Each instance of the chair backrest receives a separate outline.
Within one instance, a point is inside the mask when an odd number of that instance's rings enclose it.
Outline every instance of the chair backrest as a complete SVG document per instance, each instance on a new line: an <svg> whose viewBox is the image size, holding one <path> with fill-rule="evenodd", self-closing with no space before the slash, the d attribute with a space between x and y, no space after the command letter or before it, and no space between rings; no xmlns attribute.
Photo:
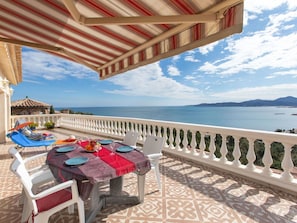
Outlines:
<svg viewBox="0 0 297 223"><path fill-rule="evenodd" d="M26 193L30 196L32 196L33 195L32 190L33 184L32 182L29 174L25 167L24 163L23 163L19 160L18 159L14 159L11 164L10 166L10 170L20 179L24 187Z"/></svg>
<svg viewBox="0 0 297 223"><path fill-rule="evenodd" d="M22 163L24 164L24 161L18 150L14 147L10 147L8 151L11 156L12 154L13 158L17 159Z"/></svg>
<svg viewBox="0 0 297 223"><path fill-rule="evenodd" d="M139 137L139 133L138 132L128 131L127 131L123 140L123 143L130 146L136 146L138 135Z"/></svg>
<svg viewBox="0 0 297 223"><path fill-rule="evenodd" d="M146 155L160 153L164 145L164 139L163 137L151 136L147 136L144 143L143 148L143 153Z"/></svg>
<svg viewBox="0 0 297 223"><path fill-rule="evenodd" d="M14 127L15 128L20 125L26 122L26 120L24 119L20 119L16 120Z"/></svg>

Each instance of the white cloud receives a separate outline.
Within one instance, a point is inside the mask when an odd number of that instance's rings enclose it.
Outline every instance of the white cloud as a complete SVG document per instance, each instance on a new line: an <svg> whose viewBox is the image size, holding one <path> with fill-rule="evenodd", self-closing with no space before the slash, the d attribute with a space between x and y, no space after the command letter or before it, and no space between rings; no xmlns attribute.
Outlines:
<svg viewBox="0 0 297 223"><path fill-rule="evenodd" d="M276 9L282 5L287 5L288 9L291 10L295 10L297 7L297 1L287 0L273 0L275 1L267 0L256 1L254 0L245 0L244 5L244 26L247 25L249 20L259 19L257 17L263 15L263 12Z"/></svg>
<svg viewBox="0 0 297 223"><path fill-rule="evenodd" d="M67 77L74 77L80 79L84 78L93 79L97 79L98 81L98 76L96 72L90 70L84 66L73 62L62 59L60 57L54 56L44 52L32 50L25 47L22 53L23 65L23 77L25 81L33 81L34 79L41 78L48 80L61 80Z"/></svg>
<svg viewBox="0 0 297 223"><path fill-rule="evenodd" d="M191 75L187 75L183 78L187 80L193 80L197 78Z"/></svg>
<svg viewBox="0 0 297 223"><path fill-rule="evenodd" d="M204 46L198 48L199 52L203 55L204 55L214 50L215 46L219 44L219 41L217 41L212 43L211 43Z"/></svg>
<svg viewBox="0 0 297 223"><path fill-rule="evenodd" d="M180 55L176 55L172 57L172 59L173 63L174 63L180 59Z"/></svg>
<svg viewBox="0 0 297 223"><path fill-rule="evenodd" d="M274 1L268 0L263 0L259 1L251 0L245 0L244 5L245 10L258 14L260 14L267 10L272 10L280 6L281 5L291 1L292 0L272 0Z"/></svg>
<svg viewBox="0 0 297 223"><path fill-rule="evenodd" d="M201 93L200 91L194 88L189 87L163 75L162 70L159 65L159 63L154 63L125 73L108 79L112 83L119 86L116 90L109 90L108 93L131 96L140 96L163 97L166 101L166 98L187 99L193 99L198 97Z"/></svg>
<svg viewBox="0 0 297 223"><path fill-rule="evenodd" d="M191 50L184 52L188 55L192 55L196 53L196 50L194 49L192 50Z"/></svg>
<svg viewBox="0 0 297 223"><path fill-rule="evenodd" d="M198 62L201 60L195 59L194 55L188 55L187 56L186 55L184 59L185 61L194 62Z"/></svg>
<svg viewBox="0 0 297 223"><path fill-rule="evenodd" d="M250 87L233 90L219 93L212 94L210 97L214 101L218 102L225 101L228 99L228 101L232 101L237 102L254 99L275 99L280 97L291 96L296 96L297 94L297 84L281 84L277 85L268 86L254 87Z"/></svg>
<svg viewBox="0 0 297 223"><path fill-rule="evenodd" d="M171 76L179 76L180 74L180 72L178 68L172 65L170 65L166 68L168 69L168 74Z"/></svg>
<svg viewBox="0 0 297 223"><path fill-rule="evenodd" d="M253 72L262 69L295 69L297 66L297 61L294 56L297 55L297 49L296 45L297 39L297 32L292 30L293 26L289 24L297 21L297 11L292 11L285 14L274 14L269 16L269 22L263 30L248 34L240 39L230 38L226 40L227 46L225 49L225 55L231 53L222 59L211 62L210 61L203 64L199 69L199 71L212 74L217 74L223 76L227 76L243 72ZM285 35L281 34L284 32L288 33Z"/></svg>
<svg viewBox="0 0 297 223"><path fill-rule="evenodd" d="M283 71L275 72L274 73L265 77L266 79L270 79L278 77L286 76L290 76L296 78L297 76L297 69L294 69L292 70Z"/></svg>

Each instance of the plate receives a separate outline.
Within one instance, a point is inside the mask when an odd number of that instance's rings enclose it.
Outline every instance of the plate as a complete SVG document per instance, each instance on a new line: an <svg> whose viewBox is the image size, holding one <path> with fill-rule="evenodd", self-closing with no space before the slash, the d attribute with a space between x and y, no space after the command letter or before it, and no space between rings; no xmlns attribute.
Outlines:
<svg viewBox="0 0 297 223"><path fill-rule="evenodd" d="M76 148L71 146L70 146L68 147L61 147L57 149L56 148L56 152L64 153L72 151Z"/></svg>
<svg viewBox="0 0 297 223"><path fill-rule="evenodd" d="M129 146L122 146L116 149L118 150L115 151L120 152L129 152L133 150L134 150L134 148Z"/></svg>
<svg viewBox="0 0 297 223"><path fill-rule="evenodd" d="M90 159L86 157L73 157L75 158L71 158L65 161L65 164L71 166L77 165L81 165L85 163Z"/></svg>
<svg viewBox="0 0 297 223"><path fill-rule="evenodd" d="M98 142L102 145L107 145L112 143L114 141L110 140L101 140Z"/></svg>

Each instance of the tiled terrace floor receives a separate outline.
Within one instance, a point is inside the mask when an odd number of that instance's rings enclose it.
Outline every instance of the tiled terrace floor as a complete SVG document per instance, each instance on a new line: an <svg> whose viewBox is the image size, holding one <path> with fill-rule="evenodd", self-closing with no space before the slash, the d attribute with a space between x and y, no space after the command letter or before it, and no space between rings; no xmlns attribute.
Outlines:
<svg viewBox="0 0 297 223"><path fill-rule="evenodd" d="M180 158L164 154L160 164L160 171L162 175L162 189L158 192L156 182L152 170L147 175L146 181L145 198L144 203L133 206L110 204L97 215L95 222L134 223L164 222L169 223L185 222L186 223L214 223L218 222L222 223L261 222L273 223L292 222L297 222L297 196L278 191L225 172L218 171L214 169L187 161ZM7 223L20 222L22 207L18 203L20 197L21 187L17 179L9 170L9 166L12 160L7 151L9 147L14 145L11 143L4 144L0 144L0 223ZM77 211L72 215L68 214L67 209L51 217L50 222L55 223L69 222L71 223L78 222ZM124 182L124 191L131 194L137 194L136 185L136 178L134 174L125 175ZM38 153L43 152L45 148L26 148L23 153L24 156L28 156ZM56 136L62 139L68 136L55 132ZM107 184L102 184L102 190L108 190Z"/></svg>

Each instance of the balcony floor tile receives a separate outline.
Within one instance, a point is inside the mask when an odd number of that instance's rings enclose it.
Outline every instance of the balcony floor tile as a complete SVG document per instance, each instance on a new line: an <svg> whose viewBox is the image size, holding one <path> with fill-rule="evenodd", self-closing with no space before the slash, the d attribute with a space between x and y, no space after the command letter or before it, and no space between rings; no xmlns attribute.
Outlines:
<svg viewBox="0 0 297 223"><path fill-rule="evenodd" d="M160 191L157 188L154 172L150 171L146 176L145 199L144 203L132 206L126 205L108 204L96 217L95 222L134 223L138 222L147 223L177 223L181 222L190 223L194 223L201 222L206 223L223 222L246 223L282 223L297 222L297 196L260 184L238 176L189 161L168 154L164 154L160 163L160 168L162 187ZM14 145L12 143L0 144L0 222L20 222L22 207L19 203L21 189L21 185L17 179L9 170L9 166L12 160L7 151L9 147ZM73 214L69 215L66 209L50 217L50 223L69 222L78 222L77 211ZM124 176L124 192L131 194L137 194L137 184L135 174L131 173ZM44 152L44 148L28 148L23 151L23 156L28 156ZM102 183L100 190L103 192L107 192L109 188L107 183ZM60 138L66 138L67 134L54 133ZM36 163L41 163L45 161L41 159Z"/></svg>

